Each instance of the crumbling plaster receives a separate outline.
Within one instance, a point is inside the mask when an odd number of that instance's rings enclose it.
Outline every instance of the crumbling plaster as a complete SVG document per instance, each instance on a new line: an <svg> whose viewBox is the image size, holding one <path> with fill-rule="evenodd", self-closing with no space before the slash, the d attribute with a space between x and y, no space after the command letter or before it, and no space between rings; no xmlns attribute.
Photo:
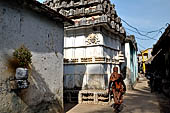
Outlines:
<svg viewBox="0 0 170 113"><path fill-rule="evenodd" d="M50 19L35 12L30 9L20 6L16 3L11 2L11 4L4 1L0 1L0 96L0 100L2 100L2 104L0 106L0 112L3 113L5 112L16 113L20 112L25 113L35 113L33 112L50 113L61 112L63 104L63 62L64 26L62 22L58 22ZM10 88L4 88L11 84L7 82L10 76L14 76L15 72L15 67L12 62L12 54L15 49L20 47L22 45L26 46L31 52L33 56L32 58L32 62L31 66L29 70L29 78L30 86L28 89L22 90L16 93L10 92ZM14 104L17 106L11 106ZM2 88L5 90L1 90Z"/></svg>

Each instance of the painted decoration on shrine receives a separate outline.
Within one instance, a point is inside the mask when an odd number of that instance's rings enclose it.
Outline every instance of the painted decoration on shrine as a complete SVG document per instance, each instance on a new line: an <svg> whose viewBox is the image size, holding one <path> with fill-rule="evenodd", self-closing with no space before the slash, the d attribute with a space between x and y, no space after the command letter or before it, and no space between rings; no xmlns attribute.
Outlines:
<svg viewBox="0 0 170 113"><path fill-rule="evenodd" d="M98 44L99 44L100 41L97 35L93 33L92 33L90 34L89 34L86 41L87 45Z"/></svg>

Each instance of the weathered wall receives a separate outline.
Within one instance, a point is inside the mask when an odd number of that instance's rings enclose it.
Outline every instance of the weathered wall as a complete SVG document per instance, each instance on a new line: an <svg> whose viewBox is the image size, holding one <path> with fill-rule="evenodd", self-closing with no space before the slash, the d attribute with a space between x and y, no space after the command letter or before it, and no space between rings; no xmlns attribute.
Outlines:
<svg viewBox="0 0 170 113"><path fill-rule="evenodd" d="M129 43L125 43L125 51L126 63L125 68L126 66L126 75L125 84L129 87L131 87L132 84L131 77L130 62L130 55L131 57L130 50L130 44Z"/></svg>
<svg viewBox="0 0 170 113"><path fill-rule="evenodd" d="M126 64L124 65L126 69L126 74L125 83L127 87L127 89L131 89L134 83L135 83L138 76L138 67L137 56L137 52L134 48L130 43L125 43L125 52L126 62L125 62Z"/></svg>
<svg viewBox="0 0 170 113"><path fill-rule="evenodd" d="M117 55L119 50L121 50L121 45L119 37L117 35L113 35L109 36L107 33L99 31L92 31L94 30L89 28L88 30L86 29L82 29L66 31L65 33L64 42L64 48L65 46L64 53L64 58L81 58L98 57L105 57L112 58ZM97 43L95 44L89 44L88 41L88 36L92 33L96 34Z"/></svg>
<svg viewBox="0 0 170 113"><path fill-rule="evenodd" d="M75 65L65 65L64 68L64 88L67 89L71 89L76 88L81 89L106 89L108 85L108 76L110 76L112 66L108 64L79 64Z"/></svg>
<svg viewBox="0 0 170 113"><path fill-rule="evenodd" d="M64 40L65 38L64 47L64 58L69 60L73 59L77 59L76 63L67 64L67 62L64 66L64 88L67 89L73 89L77 88L81 89L106 89L108 86L108 82L113 68L116 64L111 63L113 58L114 60L116 55L117 57L119 52L121 48L121 42L118 35L112 34L105 30L100 30L103 28L97 27L96 26L96 30L93 29L89 27L90 28L75 29L77 30L71 29L73 30L66 30ZM88 41L89 37L92 33L96 35L95 36L96 43L88 43L91 41ZM91 58L92 61L82 62L81 58ZM101 59L100 58L101 61L96 61L95 57L100 57ZM109 61L102 61L102 57L103 58L107 59L108 57ZM119 65L116 66L119 67Z"/></svg>
<svg viewBox="0 0 170 113"><path fill-rule="evenodd" d="M64 44L63 40L64 34L63 30L64 28L62 22L56 22L31 10L10 1L0 1L0 98L1 102L0 107L0 113L53 113L62 112L63 92L63 44ZM18 92L8 92L11 90L6 86L10 85L8 79L15 74L15 70L16 66L13 60L12 55L14 49L18 48L22 45L25 45L31 51L32 55L32 64L29 70L29 78L30 86L28 89L22 90Z"/></svg>

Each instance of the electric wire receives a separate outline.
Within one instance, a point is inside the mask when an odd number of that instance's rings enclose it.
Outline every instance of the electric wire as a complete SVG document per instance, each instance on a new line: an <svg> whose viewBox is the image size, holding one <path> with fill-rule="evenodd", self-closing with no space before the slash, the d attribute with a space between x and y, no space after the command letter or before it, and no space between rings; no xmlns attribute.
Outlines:
<svg viewBox="0 0 170 113"><path fill-rule="evenodd" d="M137 32L125 27L125 29L135 33L137 33ZM137 39L144 40L151 40L147 38L148 39L144 38L142 38L136 37ZM128 34L130 34L129 32Z"/></svg>
<svg viewBox="0 0 170 113"><path fill-rule="evenodd" d="M135 31L131 29L127 28L124 28L130 31L138 34L147 38L148 39L156 40L158 40L153 37L160 35L158 34L163 32L161 31L166 28L162 27L161 28L157 30L153 30L145 33L146 34L140 33L145 31L137 30L139 29L131 25L127 22L125 20L121 19L125 24L134 29L135 29ZM149 34L154 33L157 32L157 34L156 35L152 37L148 36ZM167 23L166 26L170 24L168 23ZM142 40L146 40L147 39L142 39Z"/></svg>
<svg viewBox="0 0 170 113"><path fill-rule="evenodd" d="M145 39L137 37L134 37L137 39L147 41L151 39Z"/></svg>
<svg viewBox="0 0 170 113"><path fill-rule="evenodd" d="M147 38L140 38L135 36L136 39L142 40L146 41L145 40L147 41L152 39L153 40L157 40L153 37L159 37L157 36L161 33L162 35L162 30L164 30L166 29L164 28L170 25L168 22L165 26L165 27L163 27L161 27L161 28L157 30L153 30L148 32L139 30L135 27L134 27L127 22L122 19L121 20L130 27L134 29L135 29L135 31L131 29L127 28L125 28L125 29L138 34L142 36L145 36ZM138 48L139 53L142 49L147 49L145 47L138 42L137 44L139 49ZM153 33L157 33L155 35L151 37L147 35L152 34ZM128 35L129 34L130 36L130 33L126 31ZM146 34L144 34L140 33L142 32Z"/></svg>

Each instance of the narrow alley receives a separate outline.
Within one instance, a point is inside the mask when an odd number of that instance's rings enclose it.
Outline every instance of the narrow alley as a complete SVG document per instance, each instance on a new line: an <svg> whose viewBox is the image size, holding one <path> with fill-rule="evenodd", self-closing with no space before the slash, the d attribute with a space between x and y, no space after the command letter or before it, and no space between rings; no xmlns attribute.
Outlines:
<svg viewBox="0 0 170 113"><path fill-rule="evenodd" d="M0 113L170 113L170 16L169 12L170 4L170 0L80 0L0 0L0 101Z"/></svg>
<svg viewBox="0 0 170 113"><path fill-rule="evenodd" d="M132 91L128 91L125 96L124 98L123 111L122 109L121 113L169 113L168 108L167 109L169 103L167 99L167 103L165 103L166 97L163 96L163 95L155 93L150 93L150 89L148 86L148 80L145 78L140 78L134 89ZM65 113L113 113L114 110L113 109L111 106L111 104L109 105L97 105L83 104L79 104L77 105ZM167 108L166 110L164 109Z"/></svg>

